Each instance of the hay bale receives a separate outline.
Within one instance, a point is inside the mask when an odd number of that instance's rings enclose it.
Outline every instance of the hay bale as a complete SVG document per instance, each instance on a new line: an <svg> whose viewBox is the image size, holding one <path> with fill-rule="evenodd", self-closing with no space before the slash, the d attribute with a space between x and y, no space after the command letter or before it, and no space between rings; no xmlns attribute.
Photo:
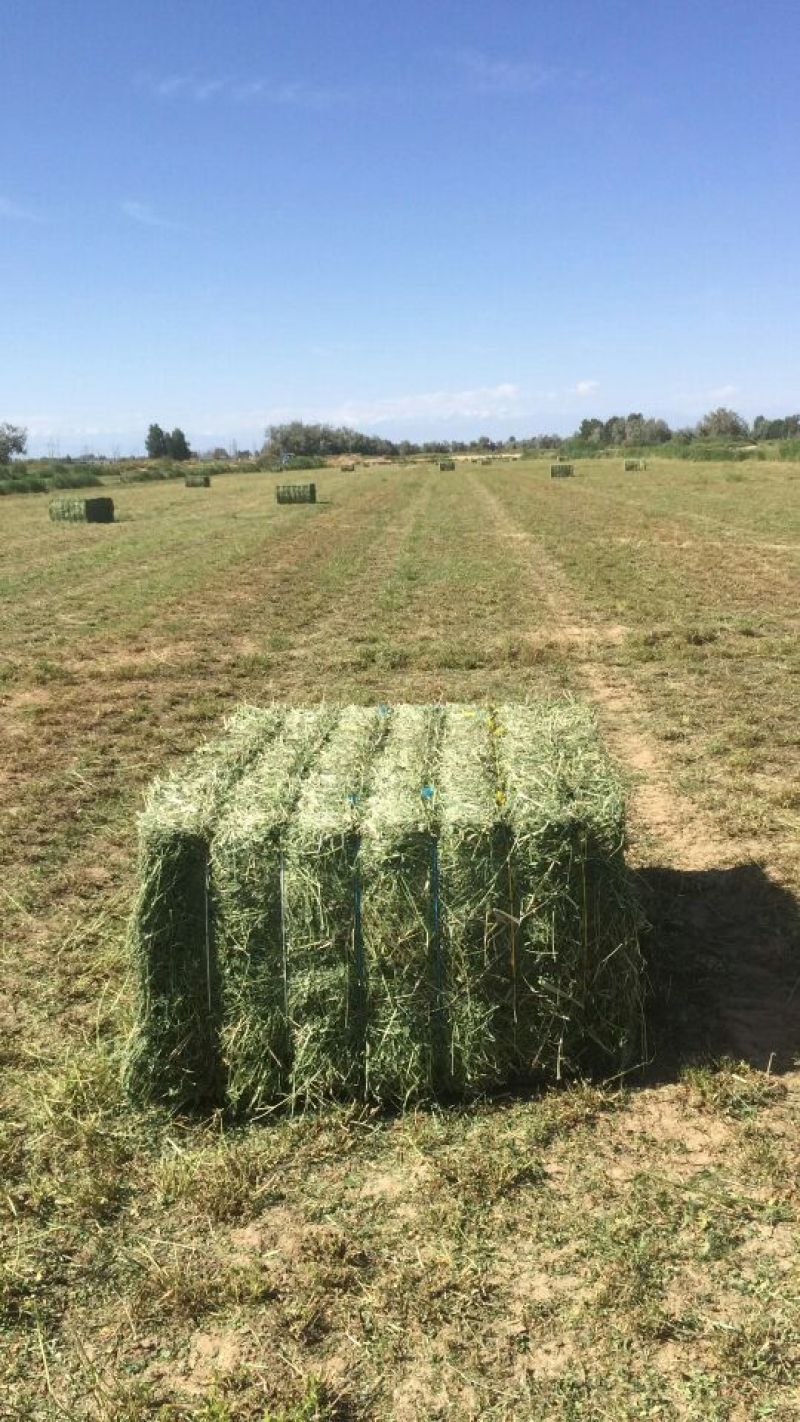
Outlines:
<svg viewBox="0 0 800 1422"><path fill-rule="evenodd" d="M286 840L285 902L287 947L287 1009L292 1045L291 1102L318 1102L330 1095L359 1095L363 1074L364 1030L364 980L357 886L358 825L376 750L385 729L385 716L375 708L353 707L343 709L334 731L306 779Z"/></svg>
<svg viewBox="0 0 800 1422"><path fill-rule="evenodd" d="M283 713L244 708L228 721L223 739L198 751L183 771L154 784L139 823L139 887L134 911L131 944L140 984L140 1013L129 1055L127 1078L133 1094L185 1103L210 1104L224 1091L220 1038L220 988L216 945L217 917L211 897L210 852L212 833L227 796L257 751L263 752L282 727Z"/></svg>
<svg viewBox="0 0 800 1422"><path fill-rule="evenodd" d="M290 484L280 485L276 487L277 504L316 503L316 483Z"/></svg>
<svg viewBox="0 0 800 1422"><path fill-rule="evenodd" d="M595 1069L608 1074L629 1065L636 1052L640 997L639 917L624 863L624 805L619 781L599 745L592 714L578 703L568 700L499 708L420 706L243 712L231 721L222 740L195 755L186 774L156 787L141 822L141 888L131 931L142 984L140 1017L130 1078L140 1093L179 1102L216 1102L247 1113L345 1096L395 1104L437 1096L466 1096L503 1084L554 1080Z"/></svg>
<svg viewBox="0 0 800 1422"><path fill-rule="evenodd" d="M192 473L186 475L184 481L185 487L190 488L202 487L209 488L211 485L211 478L209 474L205 473Z"/></svg>
<svg viewBox="0 0 800 1422"><path fill-rule="evenodd" d="M625 459L624 464L624 468L625 472L633 472L646 470L646 461L639 459Z"/></svg>
<svg viewBox="0 0 800 1422"><path fill-rule="evenodd" d="M508 897L506 868L510 849L509 833L503 817L494 741L494 721L484 708L453 706L448 712L439 768L439 886L445 943L445 1004L447 1063L446 1089L451 1093L468 1093L504 1084L509 1078L508 1045L512 1027L509 997L508 915L513 909Z"/></svg>
<svg viewBox="0 0 800 1422"><path fill-rule="evenodd" d="M285 916L285 861L287 829L304 781L336 719L336 713L296 710L277 714L275 735L261 746L257 761L234 785L215 832L211 864L217 919L216 938L221 987L221 1055L226 1064L227 1098L234 1110L254 1111L261 1102L287 1097L290 1087L291 1040L288 1015Z"/></svg>
<svg viewBox="0 0 800 1422"><path fill-rule="evenodd" d="M438 466L440 471L451 471L455 469L455 462L452 460L447 459L443 460L440 460Z"/></svg>
<svg viewBox="0 0 800 1422"><path fill-rule="evenodd" d="M344 463L339 467L345 472L354 472L356 467L354 463Z"/></svg>
<svg viewBox="0 0 800 1422"><path fill-rule="evenodd" d="M430 887L435 874L437 749L444 719L443 707L399 706L392 711L379 771L360 826L361 914L367 984L367 1017L364 1092L376 1099L400 1104L420 1094L421 1085L443 1082L445 1049L440 1022L442 1004L440 920Z"/></svg>
<svg viewBox="0 0 800 1422"><path fill-rule="evenodd" d="M52 500L49 505L49 516L52 521L97 523L114 523L114 503L111 497L95 497L93 498L68 498Z"/></svg>
<svg viewBox="0 0 800 1422"><path fill-rule="evenodd" d="M574 476L574 465L570 463L551 463L550 468L550 478L561 478Z"/></svg>
<svg viewBox="0 0 800 1422"><path fill-rule="evenodd" d="M635 1034L632 1023L640 1001L641 963L635 940L636 913L624 858L625 810L623 789L598 740L593 713L588 707L575 702L499 707L495 717L498 769L510 838L509 864L515 931L515 1027L513 1049L517 1073L525 1079L532 1072L553 1080L614 1063L629 1065Z"/></svg>

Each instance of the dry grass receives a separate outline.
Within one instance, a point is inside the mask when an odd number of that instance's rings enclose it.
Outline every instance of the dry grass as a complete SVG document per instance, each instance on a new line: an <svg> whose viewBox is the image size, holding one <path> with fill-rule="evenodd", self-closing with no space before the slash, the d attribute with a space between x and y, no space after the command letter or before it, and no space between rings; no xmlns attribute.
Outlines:
<svg viewBox="0 0 800 1422"><path fill-rule="evenodd" d="M593 463L553 488L546 463L451 472L372 470L358 481L325 473L316 508L277 510L269 477L220 477L203 509L180 488L135 485L118 492L119 524L101 530L50 525L44 498L6 499L0 569L3 725L0 753L0 1042L3 1115L0 1119L0 1417L110 1422L308 1422L312 1419L691 1419L695 1422L789 1421L800 1413L800 1259L797 1248L798 1029L798 671L796 593L800 539L800 485L791 466L685 466L652 462L640 479ZM567 688L592 693L611 744L633 772L635 855L656 935L651 945L653 1065L648 1079L394 1118L338 1109L253 1130L131 1111L120 1088L119 1063L130 1020L130 984L121 940L132 886L132 814L151 775L178 761L239 700L496 701Z"/></svg>

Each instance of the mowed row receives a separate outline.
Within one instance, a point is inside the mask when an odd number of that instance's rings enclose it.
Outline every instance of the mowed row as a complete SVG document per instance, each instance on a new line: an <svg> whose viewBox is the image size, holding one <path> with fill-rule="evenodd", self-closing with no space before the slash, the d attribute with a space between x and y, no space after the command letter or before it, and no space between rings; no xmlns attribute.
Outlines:
<svg viewBox="0 0 800 1422"><path fill-rule="evenodd" d="M642 474L597 461L578 466L576 479L550 482L545 463L319 472L317 506L277 508L269 475L226 475L209 490L155 484L115 490L118 522L110 527L53 526L39 496L4 500L0 577L0 953L3 1090L9 1123L0 1139L11 1205L2 1222L15 1263L0 1298L16 1346L0 1379L22 1415L122 1416L121 1407L177 1399L175 1417L196 1417L210 1392L229 1408L225 1359L247 1377L241 1406L290 1405L319 1382L320 1416L577 1416L581 1350L603 1378L613 1415L735 1416L736 1390L776 1408L794 1406L797 1375L776 1357L791 1354L797 1263L783 1237L796 1203L779 1151L797 1120L796 899L800 881L800 665L797 594L800 577L800 484L791 465L702 466L655 460ZM123 939L135 868L135 813L148 780L180 760L241 701L502 701L563 689L594 702L606 740L631 781L632 855L653 924L655 1081L631 1093L486 1108L488 1114L365 1132L335 1115L313 1126L229 1138L225 1160L200 1126L180 1128L189 1174L165 1190L173 1127L134 1116L119 1094L116 1061L130 1024L131 990ZM567 1201L594 1195L608 1248L644 1202L674 1234L676 1208L691 1238L685 1258L669 1261L659 1238L641 1278L625 1276L611 1354L591 1321L599 1284L585 1224L568 1225ZM694 1272L703 1230L686 1203L702 1174L713 1218L732 1191L747 1199L752 1227L720 1249L707 1326L694 1333L685 1321L703 1293ZM747 1299L730 1296L745 1244L759 1265L779 1257L782 1345L758 1375L746 1349L771 1346L766 1319L778 1296L762 1293L765 1338L747 1340ZM241 1246L249 1270L279 1229L295 1239L279 1281L249 1293L238 1277L201 1299L197 1279L218 1269L231 1221L261 1243ZM525 1309L496 1265L524 1218L542 1262ZM419 1265L400 1246L412 1197L431 1170L473 1244L462 1258L440 1193L415 1225ZM744 1111L728 1108L736 1084L686 1086L685 1062L713 1051L742 1059ZM462 1334L434 1348L430 1328L444 1326L426 1274L438 1251ZM533 1219L530 1187L553 1170L560 1180L564 1216ZM268 1319L284 1360L270 1383L258 1372L252 1340ZM236 1199L208 1231L203 1182L222 1174ZM279 1155L297 1193L270 1215L264 1192ZM325 1328L291 1318L290 1294L307 1310L322 1287ZM674 1169L675 1199L655 1207L648 1182ZM173 1270L189 1247L196 1295L188 1304ZM724 1383L718 1314L739 1340ZM755 1118L774 1155L756 1160L749 1131ZM366 1297L378 1358L354 1319ZM574 1252L574 1283L564 1291L560 1248ZM673 1413L635 1412L635 1389ZM167 1337L170 1362L159 1370L147 1349ZM655 1315L673 1318L670 1348L658 1342ZM114 1320L120 1296L136 1322L127 1335ZM628 1270L638 1225L611 1269ZM625 1155L643 1120L651 1147ZM623 1160L601 1190L597 1161ZM767 1243L764 1199L781 1200ZM75 1339L98 1338L89 1367ZM350 1254L355 1222L368 1266ZM309 1157L320 1167L314 1187L302 1185ZM684 1298L670 1301L666 1282L680 1278ZM680 1150L697 1133L692 1171ZM721 1375L703 1402L701 1374ZM98 1132L113 1143L111 1164L97 1144ZM363 1203L380 1199L380 1221Z"/></svg>

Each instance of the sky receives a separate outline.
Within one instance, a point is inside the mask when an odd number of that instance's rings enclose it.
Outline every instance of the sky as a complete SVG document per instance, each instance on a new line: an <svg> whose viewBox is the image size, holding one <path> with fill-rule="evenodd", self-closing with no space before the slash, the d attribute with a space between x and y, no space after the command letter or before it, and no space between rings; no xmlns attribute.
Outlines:
<svg viewBox="0 0 800 1422"><path fill-rule="evenodd" d="M800 410L800 8L791 0L362 0L0 0L0 418L28 427L30 453L139 452L150 422L183 428L193 446L259 447L267 424L296 418L344 423L399 439L568 433L586 416L640 411L686 425L720 403L751 417Z"/></svg>

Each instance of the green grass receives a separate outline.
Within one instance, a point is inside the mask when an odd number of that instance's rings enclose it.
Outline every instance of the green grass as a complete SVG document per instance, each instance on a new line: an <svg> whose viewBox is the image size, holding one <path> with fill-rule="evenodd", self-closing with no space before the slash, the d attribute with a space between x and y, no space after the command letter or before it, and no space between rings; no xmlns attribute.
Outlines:
<svg viewBox="0 0 800 1422"><path fill-rule="evenodd" d="M800 484L792 464L691 465L657 459L635 477L602 460L577 462L576 479L550 483L547 463L320 473L317 507L277 509L272 475L228 475L202 508L171 483L115 488L121 522L110 528L61 528L48 522L46 495L4 500L0 574L0 984L0 1417L77 1422L362 1422L380 1418L614 1421L789 1422L800 1413L800 1273L796 1155L800 1094L789 993L797 978L800 679L796 644ZM133 886L134 816L150 777L180 762L238 702L501 702L566 689L596 695L601 723L624 762L635 741L651 753L629 761L635 831L631 851L657 932L649 947L653 988L650 1076L395 1117L339 1107L254 1128L130 1109L120 1082L133 998L123 939ZM683 850L709 824L714 877ZM651 821L646 793L656 783L668 809ZM770 1060L781 1012L788 1038Z"/></svg>

